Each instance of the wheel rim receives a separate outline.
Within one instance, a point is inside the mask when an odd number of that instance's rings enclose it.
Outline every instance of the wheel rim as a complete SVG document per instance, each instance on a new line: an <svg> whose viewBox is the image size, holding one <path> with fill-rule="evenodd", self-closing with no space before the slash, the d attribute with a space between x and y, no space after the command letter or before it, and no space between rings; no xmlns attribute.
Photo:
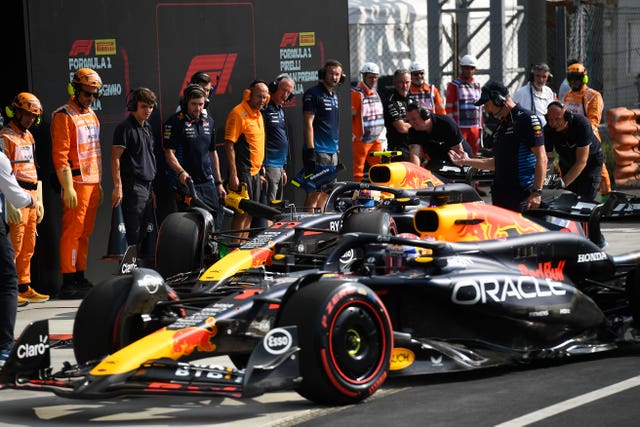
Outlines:
<svg viewBox="0 0 640 427"><path fill-rule="evenodd" d="M376 375L379 371L384 352L384 333L381 320L376 311L372 307L361 303L346 305L335 318L330 331L330 352L334 367L342 379L350 382L359 383L367 382L371 377Z"/></svg>

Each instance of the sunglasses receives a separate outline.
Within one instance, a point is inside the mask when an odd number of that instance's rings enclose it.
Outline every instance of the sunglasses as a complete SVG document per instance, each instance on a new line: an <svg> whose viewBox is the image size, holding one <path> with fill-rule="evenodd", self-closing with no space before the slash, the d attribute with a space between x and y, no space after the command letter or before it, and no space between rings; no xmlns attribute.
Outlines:
<svg viewBox="0 0 640 427"><path fill-rule="evenodd" d="M410 73L413 75L424 75L424 71L415 71Z"/></svg>
<svg viewBox="0 0 640 427"><path fill-rule="evenodd" d="M99 99L101 95L100 94L99 92L90 92L83 90L79 91L85 95L83 96L90 97L94 97L95 99Z"/></svg>
<svg viewBox="0 0 640 427"><path fill-rule="evenodd" d="M568 73L567 76L567 80L582 80L584 76L584 74L582 73Z"/></svg>

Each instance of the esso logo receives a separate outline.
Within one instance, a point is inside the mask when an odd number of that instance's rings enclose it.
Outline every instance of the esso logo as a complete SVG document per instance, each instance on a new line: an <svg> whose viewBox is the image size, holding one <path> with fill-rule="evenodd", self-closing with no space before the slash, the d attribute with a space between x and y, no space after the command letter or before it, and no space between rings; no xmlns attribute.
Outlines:
<svg viewBox="0 0 640 427"><path fill-rule="evenodd" d="M266 351L271 354L275 355L282 354L289 350L292 344L292 337L290 333L286 329L276 328L269 331L266 335L263 340L263 344Z"/></svg>

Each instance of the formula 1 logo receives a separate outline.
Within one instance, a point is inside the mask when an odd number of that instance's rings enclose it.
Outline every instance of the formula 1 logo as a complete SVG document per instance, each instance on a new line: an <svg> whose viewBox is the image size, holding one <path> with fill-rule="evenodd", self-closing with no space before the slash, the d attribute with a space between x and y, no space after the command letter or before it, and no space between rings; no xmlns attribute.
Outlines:
<svg viewBox="0 0 640 427"><path fill-rule="evenodd" d="M91 56L91 50L93 46L93 40L75 40L72 45L69 54L70 57L74 57L80 55Z"/></svg>
<svg viewBox="0 0 640 427"><path fill-rule="evenodd" d="M237 57L237 53L229 53L227 54L222 54L200 55L193 57L185 74L184 84L180 90L182 94L184 90L192 75L197 72L201 71L209 75L215 88L215 94L222 94L226 92Z"/></svg>
<svg viewBox="0 0 640 427"><path fill-rule="evenodd" d="M292 47L301 46L315 46L316 42L315 37L315 32L292 32L288 33L284 33L281 40L280 48Z"/></svg>

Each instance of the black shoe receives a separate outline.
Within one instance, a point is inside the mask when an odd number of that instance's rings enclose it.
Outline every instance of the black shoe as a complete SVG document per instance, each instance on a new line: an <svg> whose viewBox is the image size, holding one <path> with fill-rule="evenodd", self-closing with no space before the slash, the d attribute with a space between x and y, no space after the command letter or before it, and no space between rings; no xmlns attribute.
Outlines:
<svg viewBox="0 0 640 427"><path fill-rule="evenodd" d="M89 290L90 289L82 288L72 285L63 285L58 294L58 299L82 299L85 297Z"/></svg>
<svg viewBox="0 0 640 427"><path fill-rule="evenodd" d="M82 279L76 282L76 286L80 289L85 290L90 290L94 286L92 282L85 278L82 278Z"/></svg>

